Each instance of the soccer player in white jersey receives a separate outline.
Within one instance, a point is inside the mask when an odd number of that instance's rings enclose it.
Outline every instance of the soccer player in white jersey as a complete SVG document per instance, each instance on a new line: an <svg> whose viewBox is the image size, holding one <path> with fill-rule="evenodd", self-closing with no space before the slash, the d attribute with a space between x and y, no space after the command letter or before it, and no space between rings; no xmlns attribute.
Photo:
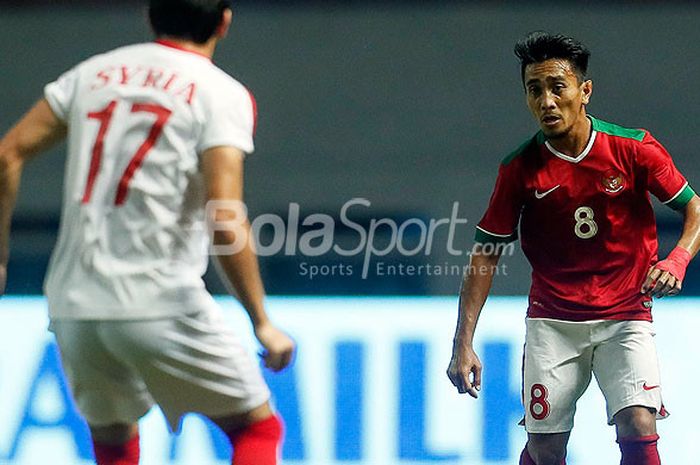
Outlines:
<svg viewBox="0 0 700 465"><path fill-rule="evenodd" d="M290 363L295 343L271 323L263 305L264 291L254 252L249 243L249 225L232 209L206 210L207 201L242 201L244 154L252 152L256 118L255 101L246 88L210 62L217 43L227 34L233 16L228 0L151 0L149 14L157 41L120 48L84 61L45 87L45 96L0 140L0 285L4 290L11 214L24 162L68 136L68 145L61 227L45 284L52 326L76 403L89 424L98 465L129 465L139 463L138 420L156 403L164 412L172 429L177 429L182 414L195 411L211 418L232 440L234 465L271 465L277 463L283 425L269 403L270 394L256 364L222 322L221 312L203 285L209 239L205 222L233 221L238 227L211 233L214 245L247 244L232 254L217 257L221 268L250 317L268 368L279 371Z"/></svg>

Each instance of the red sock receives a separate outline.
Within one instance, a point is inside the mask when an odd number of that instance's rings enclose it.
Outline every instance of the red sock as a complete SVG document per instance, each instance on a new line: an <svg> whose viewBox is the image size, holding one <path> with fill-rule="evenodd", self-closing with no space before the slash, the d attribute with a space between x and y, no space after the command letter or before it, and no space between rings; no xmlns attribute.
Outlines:
<svg viewBox="0 0 700 465"><path fill-rule="evenodd" d="M233 447L233 454L232 465L276 465L278 462L278 446L282 443L283 429L283 425L280 416L274 415L266 419L252 424L243 430L233 433L227 434Z"/></svg>
<svg viewBox="0 0 700 465"><path fill-rule="evenodd" d="M528 452L527 447L525 447L521 454L519 465L537 465L531 457ZM566 459L561 460L561 465L566 465Z"/></svg>
<svg viewBox="0 0 700 465"><path fill-rule="evenodd" d="M650 436L621 438L618 441L622 456L621 465L660 465L660 459L657 448L657 443L659 436L655 434Z"/></svg>
<svg viewBox="0 0 700 465"><path fill-rule="evenodd" d="M111 445L101 444L93 441L95 456L97 465L138 465L140 452L139 435L137 434L123 445Z"/></svg>

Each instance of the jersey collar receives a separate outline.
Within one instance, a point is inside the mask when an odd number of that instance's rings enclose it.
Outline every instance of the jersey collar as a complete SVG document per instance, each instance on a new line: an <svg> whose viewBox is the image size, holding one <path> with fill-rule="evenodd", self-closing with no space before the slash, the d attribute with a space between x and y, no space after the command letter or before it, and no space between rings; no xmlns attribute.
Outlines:
<svg viewBox="0 0 700 465"><path fill-rule="evenodd" d="M186 48L175 42L165 39L158 39L153 42L159 45L167 47L188 53L190 53L195 55L206 59L211 62L213 60L209 56L190 49Z"/></svg>
<svg viewBox="0 0 700 465"><path fill-rule="evenodd" d="M559 158L572 163L578 163L586 157L591 150L594 144L596 138L597 132L595 129L592 129L590 137L588 142L586 146L582 152L576 157L572 157L561 152L555 149L549 142L550 141L545 141L545 145L550 152Z"/></svg>

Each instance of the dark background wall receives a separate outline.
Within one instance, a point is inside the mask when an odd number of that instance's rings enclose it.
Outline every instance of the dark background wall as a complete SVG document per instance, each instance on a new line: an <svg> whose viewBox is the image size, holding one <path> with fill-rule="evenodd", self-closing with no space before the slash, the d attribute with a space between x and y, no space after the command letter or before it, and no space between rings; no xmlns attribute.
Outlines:
<svg viewBox="0 0 700 465"><path fill-rule="evenodd" d="M356 196L371 200L372 208L356 210L366 221L387 216L397 219L450 217L454 202L459 202L459 215L470 223L457 229L457 246L469 247L473 229L488 201L499 160L537 129L525 108L513 43L528 31L539 29L562 32L583 40L593 52L590 72L595 84L590 112L602 118L628 126L648 128L664 143L691 182L700 182L700 165L696 161L700 96L696 81L699 74L700 7L692 2L557 2L381 2L246 2L238 3L232 34L217 52L216 63L250 87L257 97L260 113L256 152L248 160L246 193L252 216L270 212L285 215L291 201L300 204L303 216L320 211L337 216L343 203ZM41 94L43 85L82 59L110 48L150 39L143 2L0 2L0 131L5 131ZM17 209L9 286L13 292L37 292L55 235L60 203L64 146L27 165ZM276 255L262 260L269 288L274 293L456 293L460 277L379 277L339 276L310 280L302 275L300 263L357 265L362 257L347 259L331 255L313 259ZM527 292L530 271L519 253L506 259L508 275L497 280L495 292L510 294ZM432 254L406 258L391 254L386 260L419 264L465 264L466 257L451 257L446 251L446 234L438 234ZM680 218L660 206L658 213L663 252L668 250L679 233ZM700 293L697 265L687 278L686 289Z"/></svg>

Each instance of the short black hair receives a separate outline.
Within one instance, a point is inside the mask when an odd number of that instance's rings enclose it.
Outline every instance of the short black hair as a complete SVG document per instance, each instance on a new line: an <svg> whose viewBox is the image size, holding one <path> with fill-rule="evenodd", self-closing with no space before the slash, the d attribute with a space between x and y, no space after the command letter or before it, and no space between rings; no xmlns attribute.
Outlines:
<svg viewBox="0 0 700 465"><path fill-rule="evenodd" d="M150 0L149 13L150 22L156 36L166 36L193 41L199 44L207 42L214 34L221 21L222 15L227 8L231 8L230 0Z"/></svg>
<svg viewBox="0 0 700 465"><path fill-rule="evenodd" d="M524 79L525 68L530 64L542 62L549 59L563 59L569 61L580 82L584 81L586 77L590 52L585 45L573 38L559 34L552 34L541 31L536 31L528 34L522 39L515 44L514 51L515 55L519 58L521 65L521 79Z"/></svg>

